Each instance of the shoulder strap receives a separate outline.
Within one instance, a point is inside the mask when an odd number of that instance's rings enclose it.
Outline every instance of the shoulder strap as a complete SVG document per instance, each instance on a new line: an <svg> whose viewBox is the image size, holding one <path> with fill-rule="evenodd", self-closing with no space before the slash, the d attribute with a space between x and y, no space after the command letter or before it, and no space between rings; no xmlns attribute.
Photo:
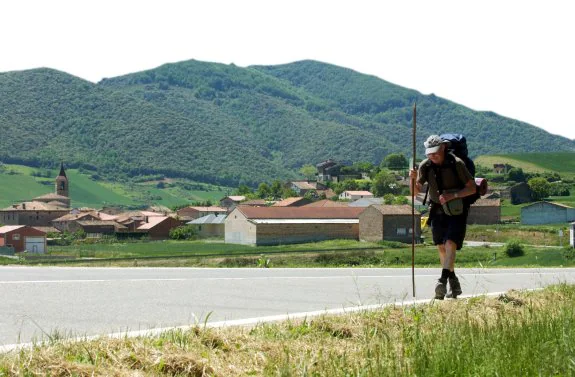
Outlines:
<svg viewBox="0 0 575 377"><path fill-rule="evenodd" d="M459 182L462 189L465 185L465 184L462 178L461 178L457 169L457 156L456 156L452 153L447 154L452 156L452 161L449 163L456 178Z"/></svg>

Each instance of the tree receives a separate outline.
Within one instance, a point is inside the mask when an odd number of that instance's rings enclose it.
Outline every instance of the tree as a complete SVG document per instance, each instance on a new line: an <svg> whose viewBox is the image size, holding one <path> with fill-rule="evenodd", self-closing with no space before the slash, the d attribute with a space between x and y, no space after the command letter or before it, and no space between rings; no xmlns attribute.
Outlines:
<svg viewBox="0 0 575 377"><path fill-rule="evenodd" d="M544 199L550 195L551 187L550 183L544 178L540 177L531 178L531 179L527 182L532 191L532 198L536 201Z"/></svg>
<svg viewBox="0 0 575 377"><path fill-rule="evenodd" d="M248 186L244 184L240 184L238 188L235 193L237 195L247 195L252 193L252 191Z"/></svg>
<svg viewBox="0 0 575 377"><path fill-rule="evenodd" d="M522 169L520 168L514 168L516 167L512 168L508 171L507 176L508 180L510 180L516 182L525 182L525 175Z"/></svg>
<svg viewBox="0 0 575 377"><path fill-rule="evenodd" d="M393 153L386 156L381 165L382 167L386 167L393 170L399 170L408 168L408 162L406 158L403 154L397 153Z"/></svg>
<svg viewBox="0 0 575 377"><path fill-rule="evenodd" d="M271 193L271 191L269 185L266 183L260 183L260 184L256 193L256 196L261 199L265 199L269 197Z"/></svg>
<svg viewBox="0 0 575 377"><path fill-rule="evenodd" d="M375 176L374 181L372 185L373 194L377 197L382 197L386 194L396 194L400 192L400 188L398 184L394 174L387 170L382 170Z"/></svg>
<svg viewBox="0 0 575 377"><path fill-rule="evenodd" d="M274 199L278 199L283 197L282 194L283 194L284 188L280 180L274 180L270 188L270 194Z"/></svg>
<svg viewBox="0 0 575 377"><path fill-rule="evenodd" d="M301 174L309 180L313 180L315 176L317 171L316 167L310 164L306 164L301 167L299 171L300 173Z"/></svg>
<svg viewBox="0 0 575 377"><path fill-rule="evenodd" d="M361 173L370 173L374 168L374 167L373 163L369 162L359 161L361 162L355 162L353 165L354 170Z"/></svg>
<svg viewBox="0 0 575 377"><path fill-rule="evenodd" d="M384 204L389 205L391 205L393 203L394 199L395 198L393 194L389 193L383 196Z"/></svg>

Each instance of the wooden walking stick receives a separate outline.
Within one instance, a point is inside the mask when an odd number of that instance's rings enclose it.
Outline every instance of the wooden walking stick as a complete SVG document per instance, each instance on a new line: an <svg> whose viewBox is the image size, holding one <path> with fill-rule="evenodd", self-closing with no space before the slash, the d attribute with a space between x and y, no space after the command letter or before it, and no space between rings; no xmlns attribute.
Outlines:
<svg viewBox="0 0 575 377"><path fill-rule="evenodd" d="M413 297L414 299L416 294L415 291L415 236L416 232L415 211L415 180L411 180L412 208L412 279ZM409 168L416 168L416 103L414 103L413 108L413 121L412 144L412 150L413 166Z"/></svg>

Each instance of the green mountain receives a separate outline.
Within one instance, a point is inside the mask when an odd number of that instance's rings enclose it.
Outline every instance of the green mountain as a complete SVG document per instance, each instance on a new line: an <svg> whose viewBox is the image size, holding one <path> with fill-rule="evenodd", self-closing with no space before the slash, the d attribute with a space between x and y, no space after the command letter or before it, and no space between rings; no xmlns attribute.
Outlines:
<svg viewBox="0 0 575 377"><path fill-rule="evenodd" d="M151 70L103 80L96 84L50 69L0 73L0 161L38 166L52 166L62 160L69 166L97 172L100 176L115 179L154 174L233 186L242 183L253 185L263 181L295 178L300 166L332 158L341 161L368 161L378 164L387 153L400 152L410 156L412 104L418 102L418 146L429 134L450 131L465 133L473 155L517 152L575 151L575 141L548 133L536 127L489 112L477 112L433 95L428 96L352 70L314 61L304 61L278 66L255 66L246 68L191 60L162 66Z"/></svg>

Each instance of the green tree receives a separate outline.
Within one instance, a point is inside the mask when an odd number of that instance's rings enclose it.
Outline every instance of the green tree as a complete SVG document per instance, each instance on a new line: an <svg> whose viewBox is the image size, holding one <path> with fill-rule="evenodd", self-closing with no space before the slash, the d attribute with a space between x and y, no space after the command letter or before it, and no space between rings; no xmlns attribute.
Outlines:
<svg viewBox="0 0 575 377"><path fill-rule="evenodd" d="M260 198L261 199L265 199L269 197L271 193L271 191L269 185L266 183L260 183L256 192L256 197Z"/></svg>
<svg viewBox="0 0 575 377"><path fill-rule="evenodd" d="M516 167L512 168L508 171L507 176L508 180L514 181L517 182L525 182L525 175L522 169L523 168L514 168Z"/></svg>
<svg viewBox="0 0 575 377"><path fill-rule="evenodd" d="M384 204L389 205L391 205L393 203L394 199L395 198L393 194L389 193L387 195L386 193L383 197Z"/></svg>
<svg viewBox="0 0 575 377"><path fill-rule="evenodd" d="M375 167L373 163L369 162L362 161L358 162L357 162L352 165L355 171L362 173L370 173L374 168Z"/></svg>
<svg viewBox="0 0 575 377"><path fill-rule="evenodd" d="M248 186L244 184L240 184L238 188L235 192L236 195L247 195L252 193L252 191Z"/></svg>
<svg viewBox="0 0 575 377"><path fill-rule="evenodd" d="M283 197L282 194L283 194L284 188L280 180L274 180L270 188L270 194L274 199L278 199Z"/></svg>
<svg viewBox="0 0 575 377"><path fill-rule="evenodd" d="M536 201L541 200L549 196L551 191L551 185L545 178L541 177L536 177L531 179L527 182L532 191L532 198Z"/></svg>
<svg viewBox="0 0 575 377"><path fill-rule="evenodd" d="M388 170L382 170L375 176L374 181L372 185L373 194L377 197L382 197L386 194L398 194L401 190L398 184L394 174Z"/></svg>
<svg viewBox="0 0 575 377"><path fill-rule="evenodd" d="M307 165L303 165L299 170L300 174L304 176L305 178L309 180L313 180L317 171L316 167L310 164L305 164Z"/></svg>
<svg viewBox="0 0 575 377"><path fill-rule="evenodd" d="M399 170L408 168L408 161L404 155L400 153L393 153L388 155L387 155L382 162L381 166L384 167L394 170Z"/></svg>
<svg viewBox="0 0 575 377"><path fill-rule="evenodd" d="M402 205L407 204L410 202L406 197L402 195L397 195L399 196L395 196L393 203L393 204L398 205Z"/></svg>

